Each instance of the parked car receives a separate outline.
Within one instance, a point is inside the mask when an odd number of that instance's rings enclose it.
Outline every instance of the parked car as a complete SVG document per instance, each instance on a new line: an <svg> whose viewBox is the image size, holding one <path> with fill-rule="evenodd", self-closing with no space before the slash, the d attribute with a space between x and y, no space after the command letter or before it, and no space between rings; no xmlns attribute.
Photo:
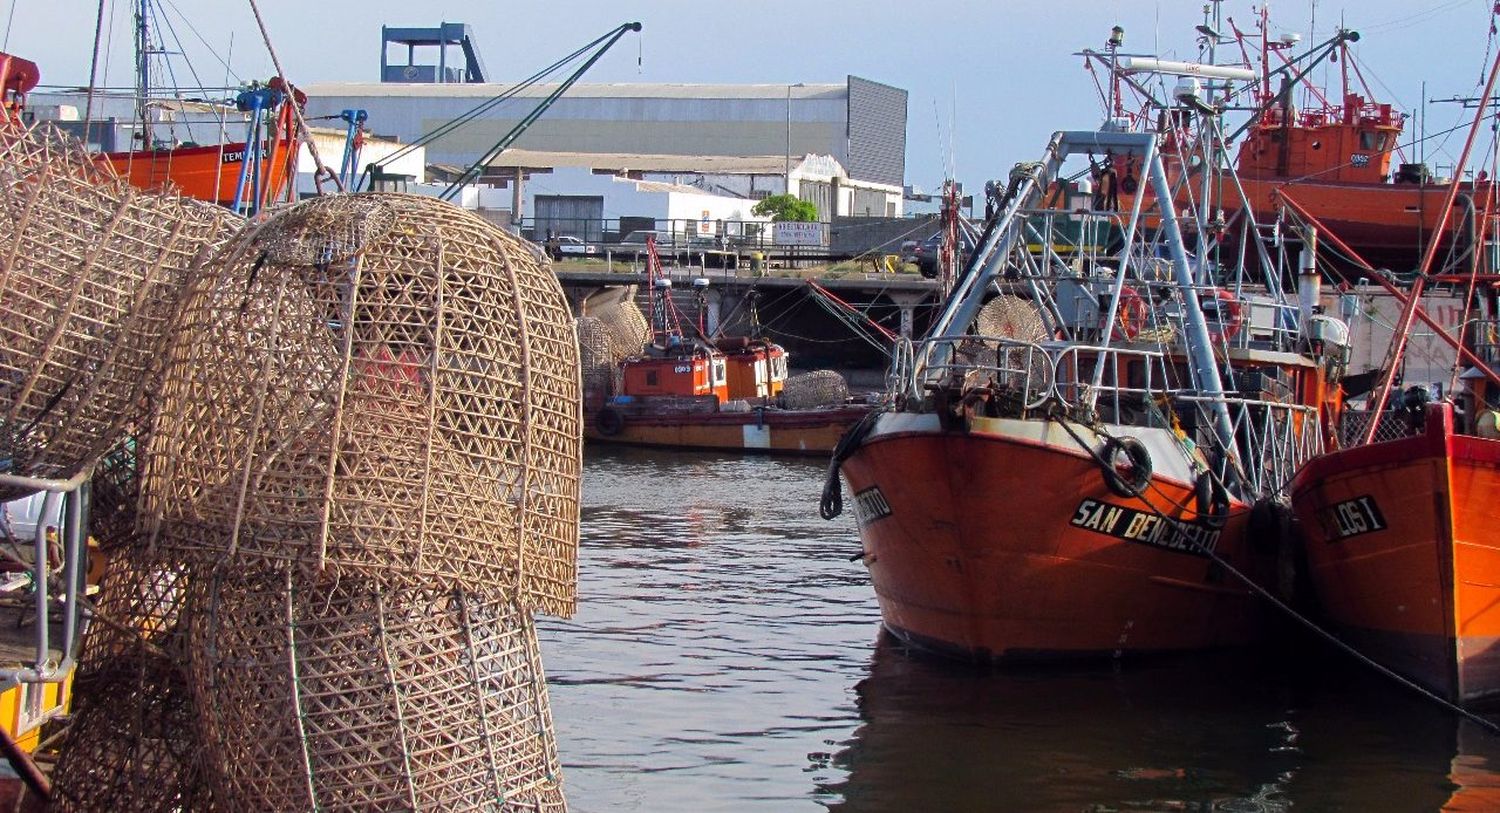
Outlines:
<svg viewBox="0 0 1500 813"><path fill-rule="evenodd" d="M557 254L564 256L591 256L599 252L595 245L588 243L577 237L569 235L565 235L555 238Z"/></svg>
<svg viewBox="0 0 1500 813"><path fill-rule="evenodd" d="M922 276L931 280L938 276L943 236L938 233L912 246L908 251L904 243L902 261L916 264ZM973 241L964 233L960 231L958 251L956 259L957 273L962 271L974 249Z"/></svg>
<svg viewBox="0 0 1500 813"><path fill-rule="evenodd" d="M646 253L648 236L654 239L660 251L671 244L671 233L653 230L638 230L627 233L617 244L606 247L618 256L642 256Z"/></svg>

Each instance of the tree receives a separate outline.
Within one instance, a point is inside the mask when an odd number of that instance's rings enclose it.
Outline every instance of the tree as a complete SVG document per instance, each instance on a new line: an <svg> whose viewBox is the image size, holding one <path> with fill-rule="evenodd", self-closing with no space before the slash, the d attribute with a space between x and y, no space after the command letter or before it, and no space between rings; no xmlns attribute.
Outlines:
<svg viewBox="0 0 1500 813"><path fill-rule="evenodd" d="M817 207L812 203L787 194L768 196L756 204L752 210L753 214L760 216L770 215L773 221L812 222L818 219Z"/></svg>

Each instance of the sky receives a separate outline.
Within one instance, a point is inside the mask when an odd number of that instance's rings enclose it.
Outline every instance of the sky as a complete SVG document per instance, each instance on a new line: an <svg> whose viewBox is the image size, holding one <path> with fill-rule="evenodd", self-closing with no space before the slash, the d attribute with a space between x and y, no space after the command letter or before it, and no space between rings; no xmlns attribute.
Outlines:
<svg viewBox="0 0 1500 813"><path fill-rule="evenodd" d="M1127 51L1189 60L1197 56L1193 26L1203 21L1204 0L996 0L992 2L855 0L643 2L620 0L547 0L543 2L414 0L257 0L273 45L292 82L378 80L381 26L433 26L442 21L469 23L489 71L498 82L524 77L625 21L640 20L645 30L622 40L584 77L584 82L841 83L849 73L908 90L907 182L932 191L950 174L975 191L989 178L1004 178L1014 163L1038 158L1052 130L1097 127L1103 106L1076 51L1102 47L1112 25L1124 26ZM1429 99L1477 94L1497 46L1490 29L1493 0L1281 0L1271 4L1271 32L1298 32L1305 42L1325 40L1340 23L1363 34L1354 52L1379 92L1410 114L1422 109L1423 82ZM225 85L226 66L241 80L269 77L274 71L247 0L153 0L173 23L184 54L204 85ZM3 49L39 63L45 84L79 86L88 80L97 0L1 0ZM118 87L132 82L129 0L109 0L101 80ZM1452 104L1428 104L1428 132L1446 129L1472 116ZM1222 14L1246 30L1255 21L1255 3L1223 2ZM1461 130L1428 156L1430 164L1452 163L1464 140Z"/></svg>

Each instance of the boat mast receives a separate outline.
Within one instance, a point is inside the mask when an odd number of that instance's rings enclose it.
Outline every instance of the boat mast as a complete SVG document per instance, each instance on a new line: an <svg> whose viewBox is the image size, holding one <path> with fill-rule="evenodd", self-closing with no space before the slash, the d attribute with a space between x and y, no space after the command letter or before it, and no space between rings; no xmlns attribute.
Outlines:
<svg viewBox="0 0 1500 813"><path fill-rule="evenodd" d="M136 22L135 38L137 112L141 122L142 149L151 149L154 144L148 101L150 88L150 79L149 75L151 48L149 29L149 0L140 0L136 5L135 23Z"/></svg>

